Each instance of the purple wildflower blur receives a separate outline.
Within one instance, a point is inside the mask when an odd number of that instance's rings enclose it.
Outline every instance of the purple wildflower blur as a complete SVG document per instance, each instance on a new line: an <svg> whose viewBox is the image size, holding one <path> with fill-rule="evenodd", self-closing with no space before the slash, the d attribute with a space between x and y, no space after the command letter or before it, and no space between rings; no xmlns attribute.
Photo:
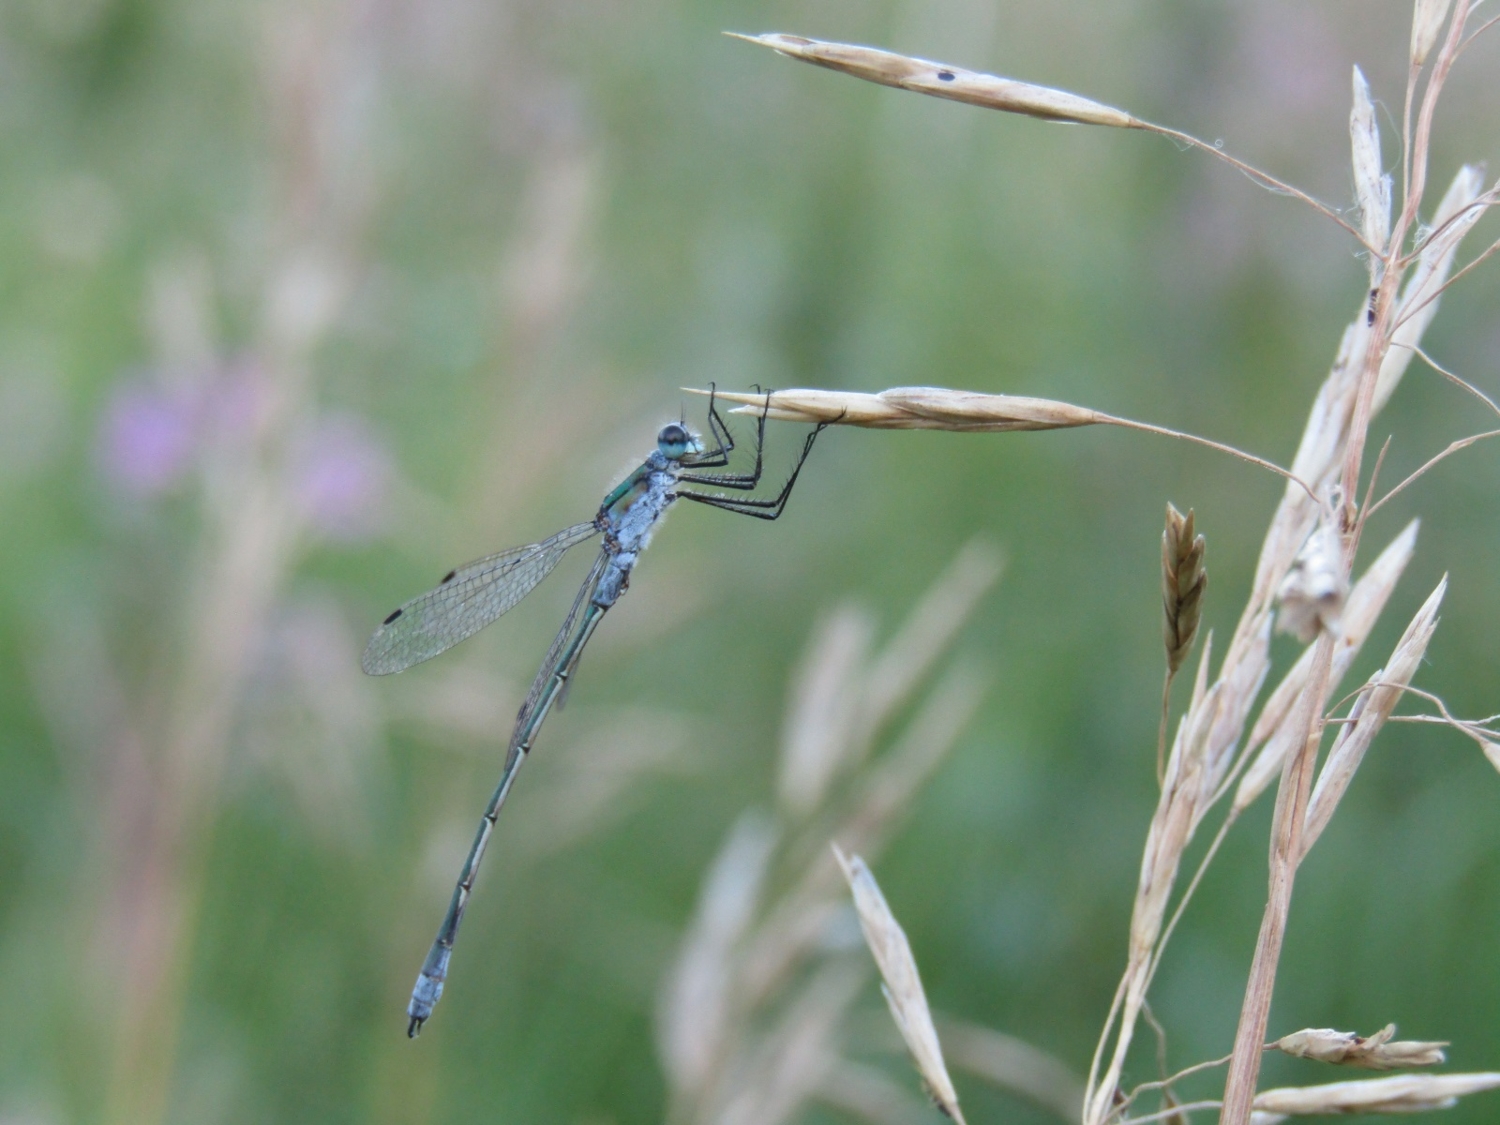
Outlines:
<svg viewBox="0 0 1500 1125"><path fill-rule="evenodd" d="M103 416L98 443L99 468L108 482L134 497L153 498L171 491L206 458L229 456L263 425L267 402L263 374L254 364L235 364L219 369L207 378L165 387L143 374L124 380L113 393ZM335 540L353 541L367 538L381 530L393 471L389 453L363 420L350 414L330 414L304 421L287 442L285 466L288 492L302 518L314 532Z"/></svg>
<svg viewBox="0 0 1500 1125"><path fill-rule="evenodd" d="M106 409L99 438L99 463L106 480L131 494L146 497L162 494L178 483L190 465L199 443L196 396L187 389L166 390L137 379L117 387Z"/></svg>
<svg viewBox="0 0 1500 1125"><path fill-rule="evenodd" d="M293 495L303 515L313 529L330 538L347 541L368 538L380 530L385 514L385 503L392 475L392 465L389 453L363 420L346 413L316 419L291 447L288 464Z"/></svg>

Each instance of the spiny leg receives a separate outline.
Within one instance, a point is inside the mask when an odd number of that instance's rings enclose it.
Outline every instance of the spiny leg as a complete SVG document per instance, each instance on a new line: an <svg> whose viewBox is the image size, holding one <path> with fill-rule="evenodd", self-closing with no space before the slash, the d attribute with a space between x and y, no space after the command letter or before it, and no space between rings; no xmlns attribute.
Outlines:
<svg viewBox="0 0 1500 1125"><path fill-rule="evenodd" d="M679 498L694 500L711 507L764 520L775 520L782 514L781 510L769 511L750 509L737 505L727 498L718 497L688 493L677 493Z"/></svg>
<svg viewBox="0 0 1500 1125"><path fill-rule="evenodd" d="M716 486L748 491L757 487L762 476L765 429L772 390L765 391L765 401L757 423L755 447L755 464L752 472L740 474L685 473L683 479ZM689 468L696 469L705 463L695 460ZM721 418L719 424L724 425Z"/></svg>
<svg viewBox="0 0 1500 1125"><path fill-rule="evenodd" d="M727 425L719 414L716 408L716 384L710 381L710 398L708 410L708 418L709 428L715 442L715 447L691 458L691 465L707 467L721 467L728 464L730 454L735 448L735 443Z"/></svg>
<svg viewBox="0 0 1500 1125"><path fill-rule="evenodd" d="M688 499L724 510L767 520L775 520L782 514L794 486L818 435L830 424L825 422L819 424L807 438L793 470L776 497L763 499L727 497L710 493L699 493L687 491L677 491L674 495L678 498Z"/></svg>

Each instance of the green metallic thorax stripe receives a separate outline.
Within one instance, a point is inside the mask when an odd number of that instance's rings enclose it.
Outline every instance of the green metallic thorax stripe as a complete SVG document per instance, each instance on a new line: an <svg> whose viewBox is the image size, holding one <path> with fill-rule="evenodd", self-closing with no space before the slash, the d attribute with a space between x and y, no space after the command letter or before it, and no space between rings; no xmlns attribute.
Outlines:
<svg viewBox="0 0 1500 1125"><path fill-rule="evenodd" d="M643 464L620 483L604 500L601 505L601 511L609 511L630 493L638 488L644 481L649 472L649 467Z"/></svg>

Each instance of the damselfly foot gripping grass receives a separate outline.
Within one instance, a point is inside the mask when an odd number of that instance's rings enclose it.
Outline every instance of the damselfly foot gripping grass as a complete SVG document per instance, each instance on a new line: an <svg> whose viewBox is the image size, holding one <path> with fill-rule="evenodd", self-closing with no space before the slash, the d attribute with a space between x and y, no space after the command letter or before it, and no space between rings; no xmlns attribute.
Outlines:
<svg viewBox="0 0 1500 1125"><path fill-rule="evenodd" d="M711 394L707 419L715 447L709 448L683 424L671 423L659 430L656 449L603 500L595 517L536 543L484 557L449 573L437 587L394 610L371 637L361 659L364 671L375 676L394 673L431 658L478 631L512 608L556 566L569 548L602 535L602 550L591 568L518 713L499 783L488 803L438 934L421 969L408 1006L408 1036L416 1037L442 994L454 941L497 815L546 715L565 689L596 626L627 588L632 568L668 509L679 498L770 521L781 516L802 467L825 423L808 435L790 475L776 497L757 498L684 488L687 483L748 493L759 486L767 411L763 407L756 428L754 468L743 474L702 472L727 466L735 444Z"/></svg>

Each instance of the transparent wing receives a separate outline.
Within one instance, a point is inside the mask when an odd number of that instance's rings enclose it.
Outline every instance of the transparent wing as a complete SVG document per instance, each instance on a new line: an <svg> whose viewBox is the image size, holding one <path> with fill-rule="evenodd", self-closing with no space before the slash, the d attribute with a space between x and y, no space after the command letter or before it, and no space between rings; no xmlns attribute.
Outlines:
<svg viewBox="0 0 1500 1125"><path fill-rule="evenodd" d="M581 612L588 603L609 559L608 553L601 551L580 589L573 605L543 661L527 697L519 711L511 745L511 753L528 732L532 716L554 674L559 671L558 663L578 624ZM581 647L574 655L572 664L576 666L577 658L581 656Z"/></svg>
<svg viewBox="0 0 1500 1125"><path fill-rule="evenodd" d="M568 549L599 533L593 523L583 523L566 529L542 541L478 559L451 573L438 587L410 601L392 613L370 638L361 661L364 672L377 676L394 673L431 658L478 631L512 608L556 566Z"/></svg>

